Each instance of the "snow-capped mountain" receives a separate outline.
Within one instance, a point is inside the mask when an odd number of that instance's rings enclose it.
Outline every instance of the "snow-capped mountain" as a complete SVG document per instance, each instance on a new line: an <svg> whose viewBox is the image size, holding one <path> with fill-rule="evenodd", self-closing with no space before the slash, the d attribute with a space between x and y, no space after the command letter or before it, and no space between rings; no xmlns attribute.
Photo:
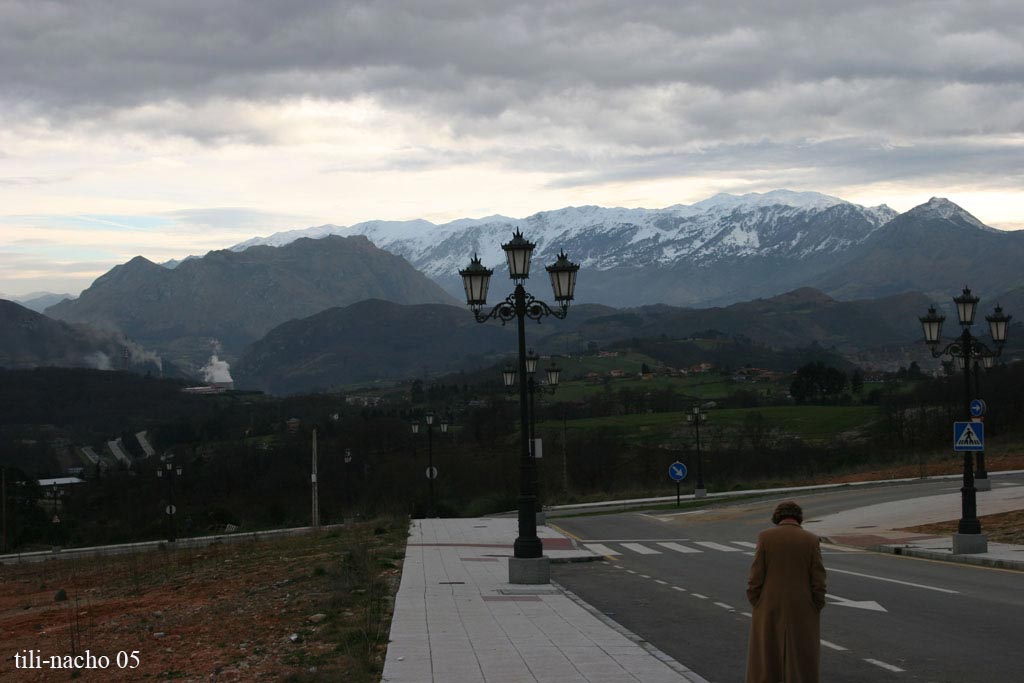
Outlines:
<svg viewBox="0 0 1024 683"><path fill-rule="evenodd" d="M781 190L741 195L720 194L692 205L676 205L661 209L604 208L595 206L570 207L517 219L501 216L459 220L439 225L423 220L366 222L347 227L332 225L284 232L245 241L231 248L238 251L259 244L281 246L301 237L361 234L385 250L401 255L456 296L461 295L457 272L467 264L470 254L478 254L485 265L501 270L505 265L501 246L517 227L536 245L535 263L550 263L562 248L587 271L591 287L579 289L580 300L625 305L648 303L706 304L742 298L751 288L730 283L735 277L726 271L710 272L741 260L802 262L811 272L863 241L897 214L887 206L865 207L819 193ZM651 279L645 292L639 282L623 290L606 276L642 268L654 269L662 276L669 270L683 276L663 283L664 277ZM596 286L602 281L609 281L609 286Z"/></svg>

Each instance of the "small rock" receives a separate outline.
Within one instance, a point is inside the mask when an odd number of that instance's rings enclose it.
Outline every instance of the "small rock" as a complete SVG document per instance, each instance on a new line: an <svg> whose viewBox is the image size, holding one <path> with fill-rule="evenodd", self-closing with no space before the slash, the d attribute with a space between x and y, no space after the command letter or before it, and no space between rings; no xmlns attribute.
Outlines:
<svg viewBox="0 0 1024 683"><path fill-rule="evenodd" d="M166 634L163 632L156 632L152 634L154 638L163 638Z"/></svg>
<svg viewBox="0 0 1024 683"><path fill-rule="evenodd" d="M325 614L321 613L312 615L307 620L313 623L319 623L323 621L327 618Z"/></svg>
<svg viewBox="0 0 1024 683"><path fill-rule="evenodd" d="M297 633L293 633L289 635L289 639L292 643L296 643L300 641L301 639L300 635Z"/></svg>
<svg viewBox="0 0 1024 683"><path fill-rule="evenodd" d="M54 597L54 601L59 602L68 600L66 590L62 588L58 590Z"/></svg>
<svg viewBox="0 0 1024 683"><path fill-rule="evenodd" d="M162 618L163 614L162 611L157 610L152 612L152 615L157 618Z"/></svg>

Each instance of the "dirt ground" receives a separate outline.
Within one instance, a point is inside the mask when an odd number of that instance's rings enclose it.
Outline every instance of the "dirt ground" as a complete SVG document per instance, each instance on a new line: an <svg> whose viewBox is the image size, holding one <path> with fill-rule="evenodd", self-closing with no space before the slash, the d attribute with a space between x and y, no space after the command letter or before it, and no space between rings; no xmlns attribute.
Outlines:
<svg viewBox="0 0 1024 683"><path fill-rule="evenodd" d="M1024 545L1024 511L1014 511L1000 514L981 516L979 520L984 534L990 542L997 542ZM950 521L907 528L906 530L921 533L940 535L950 535L956 532L958 520Z"/></svg>
<svg viewBox="0 0 1024 683"><path fill-rule="evenodd" d="M351 647L337 637L346 621L358 622L364 616L351 609L338 609L337 569L351 540L342 534L324 533L306 536L86 560L56 560L35 564L0 567L0 642L4 643L0 681L61 681L73 678L90 681L277 681L364 680L362 676L349 675L355 661ZM104 670L17 669L14 655L32 649L44 658L89 652L96 657L109 656L110 666ZM396 582L401 570L395 563L382 563L382 571ZM138 656L137 669L118 668L118 654L130 666L132 652ZM61 589L66 593L66 601L54 600Z"/></svg>

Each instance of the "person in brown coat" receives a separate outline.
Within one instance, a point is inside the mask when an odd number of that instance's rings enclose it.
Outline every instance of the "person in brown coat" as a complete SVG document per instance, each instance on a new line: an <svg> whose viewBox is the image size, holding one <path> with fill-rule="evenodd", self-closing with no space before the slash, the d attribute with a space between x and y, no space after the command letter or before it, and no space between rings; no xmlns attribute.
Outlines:
<svg viewBox="0 0 1024 683"><path fill-rule="evenodd" d="M772 517L775 527L760 532L748 580L747 597L753 607L752 624L749 642L746 683L818 683L820 674L820 611L825 606L826 576L817 535L800 528L803 518L801 507L794 502L784 502L777 506Z"/></svg>

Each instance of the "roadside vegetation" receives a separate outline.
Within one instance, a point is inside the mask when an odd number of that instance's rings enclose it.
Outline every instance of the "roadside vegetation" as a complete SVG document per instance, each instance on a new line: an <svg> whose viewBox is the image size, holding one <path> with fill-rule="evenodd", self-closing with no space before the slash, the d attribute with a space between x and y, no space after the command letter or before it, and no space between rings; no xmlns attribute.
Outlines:
<svg viewBox="0 0 1024 683"><path fill-rule="evenodd" d="M375 683L380 680L407 534L406 518L382 518L306 535L96 558L60 560L0 567L0 627L11 650L34 649L48 656L81 655L88 649L94 656L107 655L113 662L119 651L138 651L139 667L128 671L112 666L103 672L103 680L274 680L298 683L329 681ZM0 680L21 680L11 664L0 671Z"/></svg>
<svg viewBox="0 0 1024 683"><path fill-rule="evenodd" d="M383 387L347 387L343 392L281 398L242 392L208 396L184 396L180 383L105 371L0 371L0 382L19 391L0 391L0 449L7 467L8 548L23 551L165 538L169 532L167 480L155 477L160 455L172 454L184 472L175 481L176 533L191 536L308 525L313 430L317 432L320 509L325 524L368 519L377 515L422 517L428 507L428 451L440 474L435 482L435 508L441 516L476 516L514 509L518 493L519 403L501 384L500 365L476 372ZM667 364L663 341L542 360L542 368L552 361L562 366L562 380L555 394L538 394L536 434L542 441L540 476L543 502L553 504L674 494L666 469L677 459L690 469L683 491L692 488L697 469L697 433L685 417L697 406L708 415L699 432L705 486L712 492L834 481L863 472L958 473L960 463L951 450L951 421L963 419L964 387L959 373L930 377L914 363L891 373L867 372L845 363L829 364L827 352L811 349L805 362L787 370L731 360L723 366L702 361L681 368ZM977 389L989 404L986 424L990 458L1024 451L1024 363L986 370ZM108 440L120 437L134 464L84 470L85 484L42 491L35 479L62 473L84 445L102 453ZM449 430L428 436L423 417L429 410L452 421ZM688 340L692 351L723 353L729 345L717 339ZM132 437L145 428L159 456L146 459ZM744 346L772 363L794 359ZM420 434L413 435L410 422L420 422Z"/></svg>

